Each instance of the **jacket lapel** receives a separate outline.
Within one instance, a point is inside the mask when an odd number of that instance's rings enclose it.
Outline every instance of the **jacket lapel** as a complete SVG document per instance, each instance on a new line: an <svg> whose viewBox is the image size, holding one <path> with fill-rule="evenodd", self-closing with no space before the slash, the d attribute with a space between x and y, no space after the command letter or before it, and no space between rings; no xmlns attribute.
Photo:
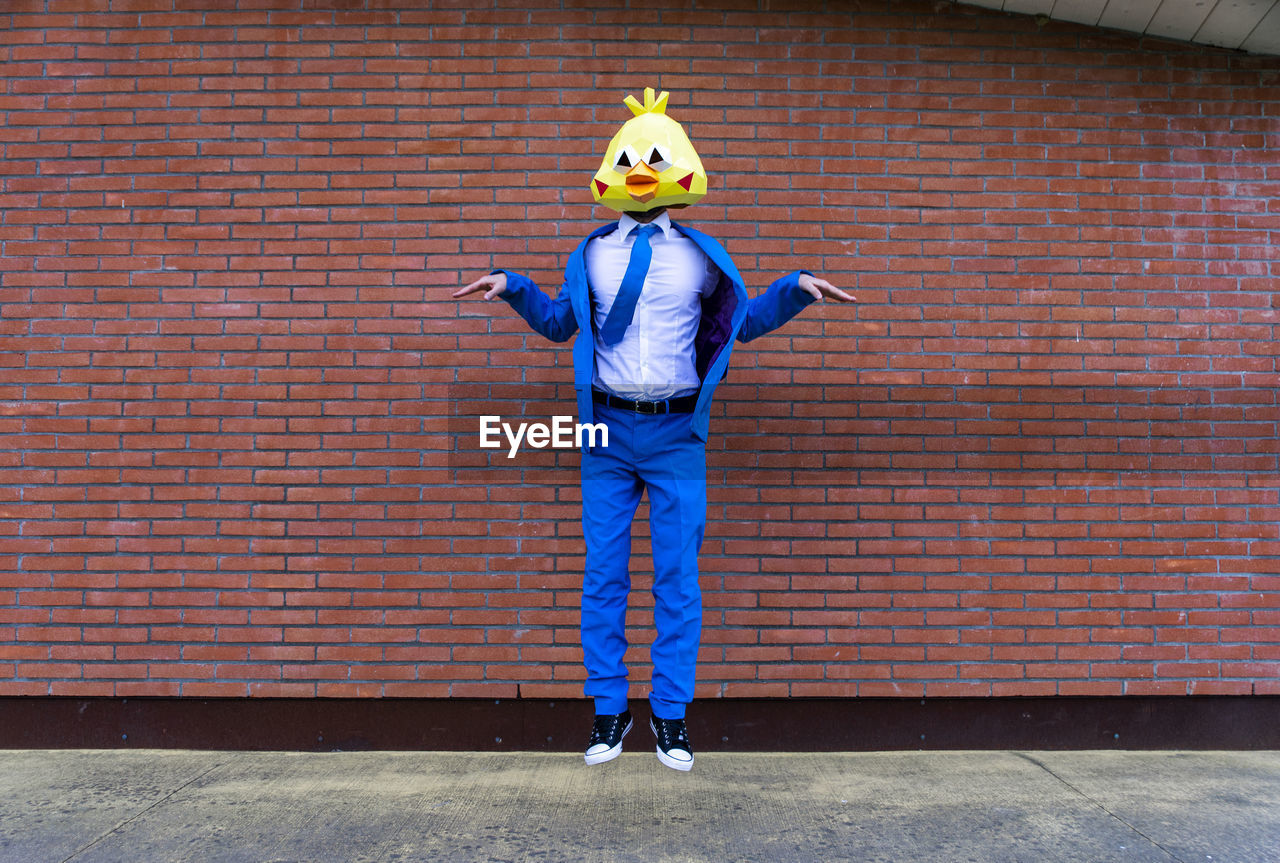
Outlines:
<svg viewBox="0 0 1280 863"><path fill-rule="evenodd" d="M591 303L589 279L585 264L585 251L590 240L613 232L618 227L615 223L601 226L592 231L579 245L572 254L568 265L570 298L580 332L594 339L593 319L591 311Z"/></svg>

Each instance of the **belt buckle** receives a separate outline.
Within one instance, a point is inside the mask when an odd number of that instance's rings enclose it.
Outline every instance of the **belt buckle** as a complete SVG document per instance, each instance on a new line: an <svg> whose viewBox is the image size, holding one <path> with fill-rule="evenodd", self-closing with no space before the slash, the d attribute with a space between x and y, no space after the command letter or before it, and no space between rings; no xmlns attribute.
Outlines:
<svg viewBox="0 0 1280 863"><path fill-rule="evenodd" d="M665 407L665 402L642 402L636 401L636 408L638 413L653 415L666 412L658 408Z"/></svg>

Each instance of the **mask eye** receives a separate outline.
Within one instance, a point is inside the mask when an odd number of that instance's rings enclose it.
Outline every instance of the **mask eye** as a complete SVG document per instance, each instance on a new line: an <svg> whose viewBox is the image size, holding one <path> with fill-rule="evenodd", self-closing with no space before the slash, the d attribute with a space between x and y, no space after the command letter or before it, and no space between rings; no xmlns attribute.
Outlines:
<svg viewBox="0 0 1280 863"><path fill-rule="evenodd" d="M633 150L629 147L623 147L617 154L615 161L615 170L624 174L637 164L639 160Z"/></svg>
<svg viewBox="0 0 1280 863"><path fill-rule="evenodd" d="M653 145L645 160L650 167L659 172L671 167L669 157L665 149L657 145Z"/></svg>

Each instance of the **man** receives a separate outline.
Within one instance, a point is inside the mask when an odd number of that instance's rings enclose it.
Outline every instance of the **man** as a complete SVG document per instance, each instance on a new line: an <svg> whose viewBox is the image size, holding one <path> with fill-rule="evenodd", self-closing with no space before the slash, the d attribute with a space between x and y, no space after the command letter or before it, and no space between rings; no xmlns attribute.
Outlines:
<svg viewBox="0 0 1280 863"><path fill-rule="evenodd" d="M628 95L625 101L635 115L615 135L591 184L595 200L621 213L618 222L594 230L571 255L563 288L553 301L524 275L499 269L454 293L455 298L479 292L506 300L536 331L557 342L583 332L572 348L580 423L603 422L608 426L608 446L585 445L581 465L586 569L583 586L581 636L587 675L585 693L593 698L596 716L584 758L589 765L615 759L632 724L627 698L625 618L628 594L631 523L642 493L648 489L653 556L656 638L652 645L651 725L660 762L677 770L690 770L694 757L685 722L686 705L692 700L701 620L697 559L706 519L705 447L712 395L726 369L735 339L746 341L775 329L822 296L849 303L854 297L803 270L777 280L764 294L748 301L743 280L722 246L706 235L671 221L667 209L686 207L706 194L706 173L682 128L665 113L668 96L646 88L644 105Z"/></svg>

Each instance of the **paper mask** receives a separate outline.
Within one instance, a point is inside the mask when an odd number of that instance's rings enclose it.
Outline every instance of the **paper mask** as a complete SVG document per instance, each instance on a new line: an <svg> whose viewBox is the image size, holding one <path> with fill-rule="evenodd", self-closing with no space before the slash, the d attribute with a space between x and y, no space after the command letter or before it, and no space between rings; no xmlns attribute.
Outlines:
<svg viewBox="0 0 1280 863"><path fill-rule="evenodd" d="M665 114L669 94L664 91L655 100L653 88L645 88L643 106L632 95L623 100L635 116L624 124L610 142L601 165L591 184L594 200L618 212L641 212L663 207L680 208L696 202L705 195L707 180L700 159L681 126Z"/></svg>

